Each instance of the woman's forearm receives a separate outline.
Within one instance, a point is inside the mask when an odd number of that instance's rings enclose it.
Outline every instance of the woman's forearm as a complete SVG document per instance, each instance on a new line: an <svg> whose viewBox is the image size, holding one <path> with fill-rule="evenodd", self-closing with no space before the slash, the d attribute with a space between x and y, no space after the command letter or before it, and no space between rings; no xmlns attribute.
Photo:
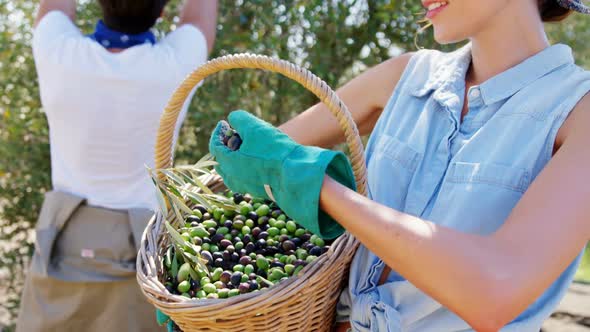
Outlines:
<svg viewBox="0 0 590 332"><path fill-rule="evenodd" d="M370 250L383 260L389 266L409 280L417 287L456 313L478 330L493 330L506 324L511 317L504 317L504 313L496 312L497 306L501 305L503 298L508 295L502 286L509 275L503 275L504 269L498 267L510 264L496 248L492 238L458 232L391 209L374 202L346 188L330 178L326 177L320 199L321 208L334 218Z"/></svg>

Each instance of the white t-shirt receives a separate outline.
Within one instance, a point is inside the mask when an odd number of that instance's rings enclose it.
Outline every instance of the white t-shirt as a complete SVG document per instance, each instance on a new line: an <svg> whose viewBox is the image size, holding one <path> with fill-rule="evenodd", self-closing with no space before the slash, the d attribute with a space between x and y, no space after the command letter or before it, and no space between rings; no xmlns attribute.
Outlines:
<svg viewBox="0 0 590 332"><path fill-rule="evenodd" d="M111 53L98 43L83 35L65 14L56 10L45 16L34 31L33 49L39 80L41 101L49 123L53 189L74 194L86 198L90 205L114 209L145 208L155 209L157 205L154 186L145 167L154 165L154 147L161 114L173 92L187 75L207 60L207 46L205 36L193 25L183 25L155 44L145 44L132 47L118 53ZM187 109L188 101L184 106L176 131L176 135Z"/></svg>

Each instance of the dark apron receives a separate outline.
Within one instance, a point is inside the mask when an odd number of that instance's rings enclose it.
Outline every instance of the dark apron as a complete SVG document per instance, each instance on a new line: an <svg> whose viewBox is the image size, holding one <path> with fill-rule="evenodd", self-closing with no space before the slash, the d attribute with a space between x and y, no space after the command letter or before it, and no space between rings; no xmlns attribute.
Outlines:
<svg viewBox="0 0 590 332"><path fill-rule="evenodd" d="M54 191L46 194L36 228L35 252L26 278L17 325L17 332L114 331L165 331L156 324L154 307L146 301L136 280L135 262L142 233L153 213L147 209L113 210L88 206L84 199L64 193Z"/></svg>

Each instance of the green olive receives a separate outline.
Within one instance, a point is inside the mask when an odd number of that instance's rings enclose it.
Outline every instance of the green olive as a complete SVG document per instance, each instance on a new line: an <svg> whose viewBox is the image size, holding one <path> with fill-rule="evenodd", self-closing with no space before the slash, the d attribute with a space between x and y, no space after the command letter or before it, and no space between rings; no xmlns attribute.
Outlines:
<svg viewBox="0 0 590 332"><path fill-rule="evenodd" d="M211 280L215 282L219 281L224 270L221 268L216 268L211 275Z"/></svg>
<svg viewBox="0 0 590 332"><path fill-rule="evenodd" d="M212 293L208 294L206 298L211 299L218 299L219 297L220 296L216 293Z"/></svg>
<svg viewBox="0 0 590 332"><path fill-rule="evenodd" d="M243 272L247 275L251 275L249 274L254 273L254 269L255 270L253 265L251 264L249 264L245 266Z"/></svg>
<svg viewBox="0 0 590 332"><path fill-rule="evenodd" d="M220 234L225 235L229 233L229 229L226 227L219 227L216 232L218 234Z"/></svg>
<svg viewBox="0 0 590 332"><path fill-rule="evenodd" d="M292 275L295 269L295 266L291 264L286 264L284 268L286 273L290 275Z"/></svg>
<svg viewBox="0 0 590 332"><path fill-rule="evenodd" d="M185 232L181 234L181 236L185 241L190 242L191 242L192 238L190 234L186 232Z"/></svg>
<svg viewBox="0 0 590 332"><path fill-rule="evenodd" d="M243 227L245 223L244 222L240 220L237 220L233 222L233 226L232 226L234 229L241 230Z"/></svg>
<svg viewBox="0 0 590 332"><path fill-rule="evenodd" d="M200 280L200 284L203 285L211 283L211 281L209 277L202 277Z"/></svg>
<svg viewBox="0 0 590 332"><path fill-rule="evenodd" d="M191 267L189 263L185 263L179 268L178 272L177 277L178 282L182 282L187 280L189 277L191 271ZM183 292L185 291L181 291L181 293Z"/></svg>
<svg viewBox="0 0 590 332"><path fill-rule="evenodd" d="M210 245L210 252L214 253L215 252L219 252L219 247L216 245Z"/></svg>
<svg viewBox="0 0 590 332"><path fill-rule="evenodd" d="M243 235L250 234L251 230L251 228L250 227L246 225L247 226L244 226L241 230L241 231Z"/></svg>
<svg viewBox="0 0 590 332"><path fill-rule="evenodd" d="M286 228L281 228L280 230L280 234L283 235L288 235L289 232L288 231Z"/></svg>
<svg viewBox="0 0 590 332"><path fill-rule="evenodd" d="M209 232L203 227L199 227L201 226L191 229L190 234L191 237L198 237L202 238L209 237Z"/></svg>
<svg viewBox="0 0 590 332"><path fill-rule="evenodd" d="M270 236L275 236L279 235L280 231L278 228L274 227L270 227L270 229L269 227L267 231L269 235Z"/></svg>
<svg viewBox="0 0 590 332"><path fill-rule="evenodd" d="M308 255L310 256L307 256L305 260L306 260L306 262L310 263L314 261L316 258L317 260L317 256L312 255Z"/></svg>
<svg viewBox="0 0 590 332"><path fill-rule="evenodd" d="M203 221L202 224L206 229L213 228L217 227L217 223L215 221L211 220L205 220L207 221ZM207 236L209 236L208 234Z"/></svg>
<svg viewBox="0 0 590 332"><path fill-rule="evenodd" d="M216 220L220 220L224 212L224 210L220 208L216 208L213 212L213 218Z"/></svg>
<svg viewBox="0 0 590 332"><path fill-rule="evenodd" d="M210 249L210 244L208 243L204 243L201 245L201 249L204 251L209 251Z"/></svg>
<svg viewBox="0 0 590 332"><path fill-rule="evenodd" d="M190 282L187 280L183 280L185 281L180 282L177 288L180 293L185 293L189 291L191 286L190 287Z"/></svg>
<svg viewBox="0 0 590 332"><path fill-rule="evenodd" d="M282 220L277 220L276 224L275 222L275 227L279 229L282 229L286 227L286 222Z"/></svg>
<svg viewBox="0 0 590 332"><path fill-rule="evenodd" d="M299 229L298 228L295 232L295 236L297 237L300 237L307 232L306 231L306 230L302 228Z"/></svg>
<svg viewBox="0 0 590 332"><path fill-rule="evenodd" d="M255 225L253 220L249 219L248 218L245 222L245 225L249 227L249 228L253 228Z"/></svg>
<svg viewBox="0 0 590 332"><path fill-rule="evenodd" d="M231 289L229 292L228 296L230 297L234 297L235 296L240 295L239 289Z"/></svg>
<svg viewBox="0 0 590 332"><path fill-rule="evenodd" d="M261 205L256 209L256 213L259 217L266 216L270 213L270 209L268 205L264 204L262 205Z"/></svg>
<svg viewBox="0 0 590 332"><path fill-rule="evenodd" d="M270 227L276 227L276 222L278 221L274 218L269 218L268 223Z"/></svg>
<svg viewBox="0 0 590 332"><path fill-rule="evenodd" d="M256 260L256 264L259 269L267 270L269 266L269 263L267 259L263 257L258 257Z"/></svg>
<svg viewBox="0 0 590 332"><path fill-rule="evenodd" d="M219 295L219 298L228 298L230 290L226 288L225 288L217 290L217 294Z"/></svg>
<svg viewBox="0 0 590 332"><path fill-rule="evenodd" d="M204 290L199 290L198 292L197 290L196 297L200 299L206 298L207 294Z"/></svg>
<svg viewBox="0 0 590 332"><path fill-rule="evenodd" d="M217 291L217 289L214 284L209 283L204 285L203 286L203 290L208 294L216 293Z"/></svg>
<svg viewBox="0 0 590 332"><path fill-rule="evenodd" d="M240 214L245 215L246 215L250 212L253 211L253 208L251 204L247 203L244 203L240 208Z"/></svg>
<svg viewBox="0 0 590 332"><path fill-rule="evenodd" d="M291 233L294 233L297 229L297 225L292 221L288 221L286 224L286 226L287 230Z"/></svg>
<svg viewBox="0 0 590 332"><path fill-rule="evenodd" d="M278 216L277 219L277 220L286 221L287 219L286 215L284 214L282 214Z"/></svg>
<svg viewBox="0 0 590 332"><path fill-rule="evenodd" d="M236 264L233 268L233 271L236 272L244 272L244 266L240 264Z"/></svg>

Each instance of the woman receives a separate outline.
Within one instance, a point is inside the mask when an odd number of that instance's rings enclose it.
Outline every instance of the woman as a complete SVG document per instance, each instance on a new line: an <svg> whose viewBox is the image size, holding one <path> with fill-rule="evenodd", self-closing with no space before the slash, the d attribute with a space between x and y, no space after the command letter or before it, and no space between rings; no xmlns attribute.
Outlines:
<svg viewBox="0 0 590 332"><path fill-rule="evenodd" d="M231 151L221 144L215 131L209 147L219 162L217 168L231 189L264 195L275 200L298 222L326 237L338 235L343 227L363 243L352 262L349 285L340 298L338 330L380 331L538 331L563 296L578 264L580 253L590 237L590 190L584 180L590 165L590 95L590 74L575 65L570 48L564 45L549 46L542 21L560 21L573 10L589 14L590 10L576 0L510 0L488 1L452 0L423 0L438 43L470 42L453 54L427 50L394 58L364 73L339 90L339 94L351 110L362 135L372 133L367 148L369 199L354 192L349 167L339 154L308 145L328 147L343 141L339 128L323 105L315 106L282 126L282 132L244 112L233 112L228 119L244 140L239 150Z"/></svg>

